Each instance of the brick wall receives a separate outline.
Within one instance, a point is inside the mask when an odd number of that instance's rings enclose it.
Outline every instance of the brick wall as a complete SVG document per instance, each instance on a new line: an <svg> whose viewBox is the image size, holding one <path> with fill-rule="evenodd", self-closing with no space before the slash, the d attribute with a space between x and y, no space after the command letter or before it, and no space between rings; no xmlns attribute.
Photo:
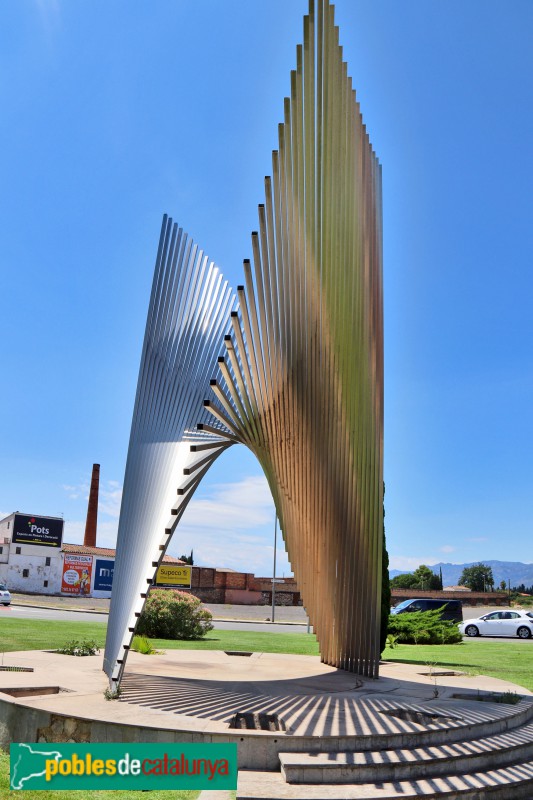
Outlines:
<svg viewBox="0 0 533 800"><path fill-rule="evenodd" d="M213 588L215 585L215 580L216 570L212 568L198 567L193 566L191 578L191 589L206 588Z"/></svg>
<svg viewBox="0 0 533 800"><path fill-rule="evenodd" d="M224 590L218 589L213 587L211 588L183 589L182 591L190 593L199 599L204 603L223 604L225 603Z"/></svg>
<svg viewBox="0 0 533 800"><path fill-rule="evenodd" d="M507 593L503 592L490 592L452 591L427 591L408 589L392 589L391 594L391 604L395 605L405 599L423 598L448 599L454 599L461 600L465 606L486 606L490 605L501 606L508 606L509 600Z"/></svg>
<svg viewBox="0 0 533 800"><path fill-rule="evenodd" d="M220 570L212 568L192 566L191 585L190 593L206 603L229 604L253 604L272 605L272 579L265 577L256 577L251 573L244 573ZM301 605L300 595L295 580L291 578L284 578L282 583L276 583L276 605Z"/></svg>

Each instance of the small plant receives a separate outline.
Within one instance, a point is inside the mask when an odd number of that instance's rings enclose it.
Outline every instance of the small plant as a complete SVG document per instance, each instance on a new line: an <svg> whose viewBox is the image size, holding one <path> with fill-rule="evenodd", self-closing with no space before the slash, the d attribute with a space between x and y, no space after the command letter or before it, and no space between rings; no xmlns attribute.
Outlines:
<svg viewBox="0 0 533 800"><path fill-rule="evenodd" d="M433 687L433 696L436 700L439 696L439 689L437 685L437 676L435 670L436 662L425 661L425 663L429 670L429 679L433 681L434 686Z"/></svg>
<svg viewBox="0 0 533 800"><path fill-rule="evenodd" d="M494 695L490 698L491 702L506 704L510 704L515 705L519 703L521 699L521 696L514 692L510 691L506 691L498 695Z"/></svg>
<svg viewBox="0 0 533 800"><path fill-rule="evenodd" d="M388 634L386 640L386 646L392 649L396 647L397 647L398 641L398 637L393 634Z"/></svg>
<svg viewBox="0 0 533 800"><path fill-rule="evenodd" d="M95 655L100 652L100 649L95 641L89 640L71 640L63 645L63 646L57 649L56 653L77 656L90 656Z"/></svg>
<svg viewBox="0 0 533 800"><path fill-rule="evenodd" d="M120 686L117 686L113 689L109 687L105 689L104 694L105 699L109 701L118 700L121 694Z"/></svg>
<svg viewBox="0 0 533 800"><path fill-rule="evenodd" d="M134 635L130 649L136 652L146 655L154 655L161 654L164 652L155 649L152 643L148 637L144 636L140 636L136 635L135 637Z"/></svg>

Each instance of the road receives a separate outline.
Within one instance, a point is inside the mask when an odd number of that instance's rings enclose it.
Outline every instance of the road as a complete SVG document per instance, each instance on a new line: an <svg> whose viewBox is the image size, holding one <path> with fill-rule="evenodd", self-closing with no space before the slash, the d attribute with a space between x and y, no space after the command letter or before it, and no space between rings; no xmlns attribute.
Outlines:
<svg viewBox="0 0 533 800"><path fill-rule="evenodd" d="M74 622L78 621L89 622L107 622L107 613L90 613L79 611L71 611L60 609L52 609L10 604L10 606L0 606L0 623L3 618L22 618L46 620L57 620ZM291 624L263 623L255 621L246 622L228 621L214 621L214 629L227 630L235 630L259 632L294 633L307 633L307 624Z"/></svg>

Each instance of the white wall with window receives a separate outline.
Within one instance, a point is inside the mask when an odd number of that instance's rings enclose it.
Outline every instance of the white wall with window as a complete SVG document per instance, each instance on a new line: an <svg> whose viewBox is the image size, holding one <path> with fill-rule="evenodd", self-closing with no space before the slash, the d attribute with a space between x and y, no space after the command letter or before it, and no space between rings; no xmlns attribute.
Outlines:
<svg viewBox="0 0 533 800"><path fill-rule="evenodd" d="M62 566L61 551L44 546L11 544L1 545L7 553L7 558L5 562L0 562L0 582L5 583L11 592L24 592L44 594L53 594L58 592L61 584Z"/></svg>

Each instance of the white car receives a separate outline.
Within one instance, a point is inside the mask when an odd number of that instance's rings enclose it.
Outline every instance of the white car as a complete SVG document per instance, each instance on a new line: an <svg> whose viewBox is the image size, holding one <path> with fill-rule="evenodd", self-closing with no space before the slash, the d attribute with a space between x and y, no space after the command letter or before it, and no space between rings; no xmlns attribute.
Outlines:
<svg viewBox="0 0 533 800"><path fill-rule="evenodd" d="M533 635L533 617L526 612L513 609L502 609L484 615L478 618L470 619L466 620L459 624L459 629L462 634L470 637L485 636L516 636L523 639L530 639Z"/></svg>
<svg viewBox="0 0 533 800"><path fill-rule="evenodd" d="M11 603L11 596L8 590L6 585L0 583L0 603L7 606Z"/></svg>

